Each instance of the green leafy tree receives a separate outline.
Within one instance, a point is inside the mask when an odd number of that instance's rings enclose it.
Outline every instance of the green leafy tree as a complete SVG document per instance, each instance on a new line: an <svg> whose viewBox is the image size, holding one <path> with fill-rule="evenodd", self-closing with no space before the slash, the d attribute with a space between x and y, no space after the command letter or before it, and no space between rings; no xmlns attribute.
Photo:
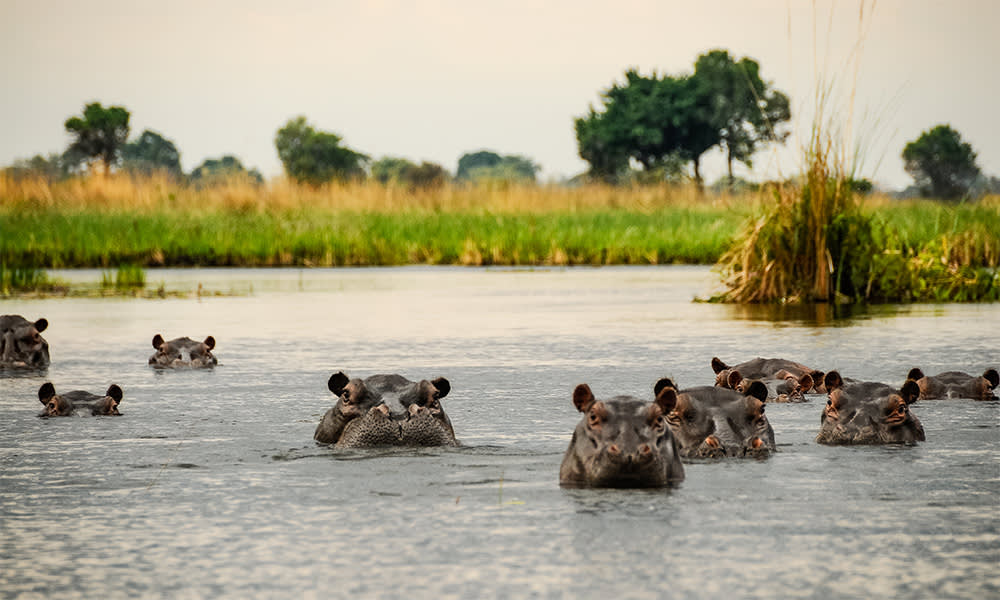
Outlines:
<svg viewBox="0 0 1000 600"><path fill-rule="evenodd" d="M689 77L644 76L633 70L628 70L623 85L615 84L601 94L602 110L598 111L591 107L587 116L574 120L580 156L590 163L590 177L607 181L620 181L628 171L630 161L638 163L644 174L637 178L642 181L676 176L679 164L695 160L695 177L700 181L700 156L719 141L717 132L711 128Z"/></svg>
<svg viewBox="0 0 1000 600"><path fill-rule="evenodd" d="M112 167L117 161L122 147L128 138L130 113L124 108L116 106L105 108L98 102L86 104L82 115L69 118L65 123L65 128L74 138L69 147L70 150L89 159L98 159L102 162L105 174L109 173Z"/></svg>
<svg viewBox="0 0 1000 600"><path fill-rule="evenodd" d="M148 176L156 172L163 172L174 178L178 179L183 176L179 152L173 142L165 138L158 133L150 130L144 130L137 140L126 143L121 150L123 170L134 173Z"/></svg>
<svg viewBox="0 0 1000 600"><path fill-rule="evenodd" d="M232 155L225 155L218 159L207 159L192 171L189 177L191 182L200 186L209 186L227 182L236 179L246 179L254 183L263 183L263 176L255 169L247 170L239 159Z"/></svg>
<svg viewBox="0 0 1000 600"><path fill-rule="evenodd" d="M959 133L948 125L939 125L930 130L923 132L917 139L906 144L902 153L905 169L914 179L922 194L943 199L956 199L965 196L981 173L976 163L977 154L968 143L963 142Z"/></svg>
<svg viewBox="0 0 1000 600"><path fill-rule="evenodd" d="M727 50L714 50L697 57L693 78L695 93L699 99L699 105L705 109L704 116L718 133L719 143L726 155L729 179L733 180L733 161L739 161L752 168L752 156L765 144L771 142L783 142L790 133L781 127L791 119L789 98L761 79L759 63L745 56L736 63Z"/></svg>
<svg viewBox="0 0 1000 600"><path fill-rule="evenodd" d="M418 165L404 158L392 157L383 157L371 165L371 177L383 185L401 185L412 189L441 187L449 178L449 174L443 167L435 163L425 161Z"/></svg>
<svg viewBox="0 0 1000 600"><path fill-rule="evenodd" d="M540 167L527 157L516 155L500 155L487 149L473 153L464 154L460 159L458 165L457 179L466 181L489 180L534 182Z"/></svg>
<svg viewBox="0 0 1000 600"><path fill-rule="evenodd" d="M299 182L317 186L333 180L344 180L364 176L369 157L340 144L343 138L335 134L316 130L306 122L305 117L301 116L290 120L276 133L275 144L280 159L287 174Z"/></svg>

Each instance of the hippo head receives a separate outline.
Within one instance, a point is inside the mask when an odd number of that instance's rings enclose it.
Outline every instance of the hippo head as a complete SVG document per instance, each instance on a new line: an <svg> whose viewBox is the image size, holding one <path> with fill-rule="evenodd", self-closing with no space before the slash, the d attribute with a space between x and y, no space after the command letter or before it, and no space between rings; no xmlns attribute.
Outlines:
<svg viewBox="0 0 1000 600"><path fill-rule="evenodd" d="M797 377L788 371L778 372L777 376L780 380L775 386L775 401L780 402L804 402L806 393L813 389L816 384L811 373L805 373Z"/></svg>
<svg viewBox="0 0 1000 600"><path fill-rule="evenodd" d="M715 385L720 387L731 388L741 380L740 374L717 357L713 357L711 361L712 368L716 376L715 381Z"/></svg>
<svg viewBox="0 0 1000 600"><path fill-rule="evenodd" d="M211 368L217 364L217 360L211 351L215 346L215 338L209 335L202 343L187 337L183 337L167 341L159 334L155 334L151 345L158 351L149 358L149 365L159 368Z"/></svg>
<svg viewBox="0 0 1000 600"><path fill-rule="evenodd" d="M427 446L458 445L451 423L440 402L451 390L449 381L442 377L431 381L423 380L415 383L399 376L375 376L366 380L348 378L346 374L338 371L328 379L328 388L338 399L336 405L328 411L317 428L314 438L323 443L335 443L339 446L352 447L386 446Z"/></svg>
<svg viewBox="0 0 1000 600"><path fill-rule="evenodd" d="M751 457L764 458L776 449L773 430L765 414L765 409L768 392L767 386L761 382L744 380L741 392L717 387L697 387L678 392L676 406L666 415L667 421L679 444L682 456L694 458ZM670 379L660 379L653 390L675 386Z"/></svg>
<svg viewBox="0 0 1000 600"><path fill-rule="evenodd" d="M908 380L898 391L884 384L867 382L847 385L842 385L840 377L835 370L826 375L826 387L831 390L821 416L821 425L816 441L823 444L883 444L904 443L909 444L925 440L924 430L918 418L910 412L909 406L919 398L920 388L914 380Z"/></svg>
<svg viewBox="0 0 1000 600"><path fill-rule="evenodd" d="M72 413L74 409L74 405L68 398L64 398L56 394L54 386L51 382L47 382L38 389L38 398L45 408L39 416L55 417L58 416L67 416Z"/></svg>
<svg viewBox="0 0 1000 600"><path fill-rule="evenodd" d="M0 317L0 365L17 368L46 368L50 363L48 342L39 334L47 329L48 323L44 318L31 322L18 315L5 315Z"/></svg>
<svg viewBox="0 0 1000 600"><path fill-rule="evenodd" d="M611 487L660 487L682 479L684 474L676 443L664 418L673 408L677 398L675 389L669 387L659 391L654 402L648 403L629 396L619 396L604 401L596 400L588 384L579 384L573 392L573 405L584 415L575 430L560 469L560 484L566 486Z"/></svg>
<svg viewBox="0 0 1000 600"><path fill-rule="evenodd" d="M987 368L980 377L957 371L942 373L935 376L926 376L921 369L915 367L909 371L907 378L916 381L920 389L920 399L955 398L967 398L977 400L996 400L995 388L1000 384L1000 374L996 369Z"/></svg>
<svg viewBox="0 0 1000 600"><path fill-rule="evenodd" d="M91 405L92 415L117 416L121 415L118 408L123 398L123 392L118 385L112 384L105 393L105 397L97 400Z"/></svg>
<svg viewBox="0 0 1000 600"><path fill-rule="evenodd" d="M455 443L455 435L451 423L440 402L450 391L450 382L442 377L432 381L422 380L416 385L416 397L406 408L407 414L400 426L400 434L402 445L413 446L430 446L451 445Z"/></svg>

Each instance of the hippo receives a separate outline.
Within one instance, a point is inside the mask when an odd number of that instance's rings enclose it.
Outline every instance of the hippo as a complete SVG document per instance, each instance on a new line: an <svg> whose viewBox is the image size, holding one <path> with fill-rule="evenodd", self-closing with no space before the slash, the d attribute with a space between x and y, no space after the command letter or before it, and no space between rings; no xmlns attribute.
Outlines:
<svg viewBox="0 0 1000 600"><path fill-rule="evenodd" d="M678 391L676 405L666 416L667 422L679 444L682 458L708 458L741 457L765 458L776 449L773 429L764 413L768 392L767 388L761 381L754 381L746 385L744 392L713 386L698 386ZM654 391L669 387L677 389L672 380L664 377L655 384Z"/></svg>
<svg viewBox="0 0 1000 600"><path fill-rule="evenodd" d="M663 487L684 479L684 470L680 457L678 444L665 420L665 416L672 410L677 399L676 390L672 388L661 388L652 404L631 396L616 396L607 400L597 400L588 384L580 384L573 391L573 405L584 415L576 427L560 468L560 485L570 487L605 487L638 488Z"/></svg>
<svg viewBox="0 0 1000 600"><path fill-rule="evenodd" d="M39 334L47 329L48 323L46 319L41 318L33 322L29 321L20 315L1 315L0 320L0 369L43 369L48 367L50 363L49 349L48 342Z"/></svg>
<svg viewBox="0 0 1000 600"><path fill-rule="evenodd" d="M837 371L832 371L825 376L825 385L829 391L827 403L822 412L820 430L816 438L816 443L832 445L914 444L919 441L925 441L924 430L918 418L909 410L909 406L919 398L920 389L916 382L909 378L900 389L878 382L863 382L845 383Z"/></svg>
<svg viewBox="0 0 1000 600"><path fill-rule="evenodd" d="M123 398L123 392L118 385L112 384L103 396L80 390L72 391L57 395L54 386L51 382L46 382L39 389L38 394L39 400L45 407L39 417L51 417L77 415L120 416L118 408Z"/></svg>
<svg viewBox="0 0 1000 600"><path fill-rule="evenodd" d="M764 379L753 379L743 378L738 371L731 371L727 379L727 387L746 394L753 382L759 382L766 386L768 392L766 402L785 403L797 403L806 401L805 394L815 387L811 374L806 372L797 378L787 371L783 372L784 378Z"/></svg>
<svg viewBox="0 0 1000 600"><path fill-rule="evenodd" d="M187 337L177 338L166 342L161 334L156 334L152 341L152 345L157 351L148 359L148 364L156 368L211 368L217 365L218 361L211 351L215 346L216 341L213 336L208 336L202 343Z"/></svg>
<svg viewBox="0 0 1000 600"><path fill-rule="evenodd" d="M1000 384L1000 375L996 369L988 368L980 377L957 371L944 372L934 376L927 376L918 368L914 368L909 371L907 378L915 381L919 387L921 400L949 398L965 398L977 400L996 400L997 397L993 390Z"/></svg>
<svg viewBox="0 0 1000 600"><path fill-rule="evenodd" d="M734 388L741 379L754 379L787 381L790 377L797 381L802 388L802 393L807 393L813 390L817 393L826 393L822 387L824 375L822 371L785 359L771 358L766 359L758 357L752 360L733 366L729 366L717 357L712 357L711 365L716 375L715 386Z"/></svg>
<svg viewBox="0 0 1000 600"><path fill-rule="evenodd" d="M314 433L314 439L321 443L351 448L383 446L458 446L452 425L440 402L451 390L449 381L442 377L429 381L413 382L398 374L381 374L362 379L350 379L342 372L337 372L328 379L328 388L338 399L337 403L325 413Z"/></svg>

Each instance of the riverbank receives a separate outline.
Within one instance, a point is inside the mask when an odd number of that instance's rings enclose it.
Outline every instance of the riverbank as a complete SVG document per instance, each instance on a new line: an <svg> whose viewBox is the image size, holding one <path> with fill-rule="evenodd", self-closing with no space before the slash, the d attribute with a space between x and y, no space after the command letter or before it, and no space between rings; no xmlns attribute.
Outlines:
<svg viewBox="0 0 1000 600"><path fill-rule="evenodd" d="M492 185L450 186L432 190L416 190L373 184L329 185L316 189L280 181L260 186L239 181L204 189L177 185L163 179L92 178L53 183L0 178L0 260L10 268L117 268L121 266L371 266L417 264L440 265L513 265L716 264L746 220L756 213L765 197L758 194L700 194L691 187L651 186L632 188ZM1000 250L1000 198L953 206L929 201L896 201L877 196L865 200L865 209L877 213L910 247L919 248L953 239L965 239L972 267L997 267Z"/></svg>

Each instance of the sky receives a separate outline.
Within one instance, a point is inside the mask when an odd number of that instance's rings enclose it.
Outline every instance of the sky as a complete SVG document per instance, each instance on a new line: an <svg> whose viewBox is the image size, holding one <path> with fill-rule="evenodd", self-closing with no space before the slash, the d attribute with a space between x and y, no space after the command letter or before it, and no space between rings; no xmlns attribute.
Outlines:
<svg viewBox="0 0 1000 600"><path fill-rule="evenodd" d="M317 129L342 135L344 145L378 159L386 155L435 162L454 172L462 154L483 149L528 157L540 165L543 181L572 177L588 167L578 155L573 121L600 104L600 94L634 68L645 74L688 74L699 55L718 47L758 61L762 78L790 97L793 116L789 141L756 154L752 171L737 169L737 174L754 180L790 176L799 171L801 151L812 125L818 89L830 89L824 115L858 164L858 174L892 190L912 184L900 157L904 145L938 124L949 124L975 149L983 172L1000 177L1000 35L1000 2L989 0L806 1L802 0L574 0L570 1L388 0L173 0L0 0L0 166L38 154L64 151L70 140L63 123L93 101L129 109L133 139L148 128L175 142L186 172L208 159L231 153L269 177L283 174L273 136L289 119L302 115ZM710 181L726 173L722 154L714 151L703 158L703 175Z"/></svg>

